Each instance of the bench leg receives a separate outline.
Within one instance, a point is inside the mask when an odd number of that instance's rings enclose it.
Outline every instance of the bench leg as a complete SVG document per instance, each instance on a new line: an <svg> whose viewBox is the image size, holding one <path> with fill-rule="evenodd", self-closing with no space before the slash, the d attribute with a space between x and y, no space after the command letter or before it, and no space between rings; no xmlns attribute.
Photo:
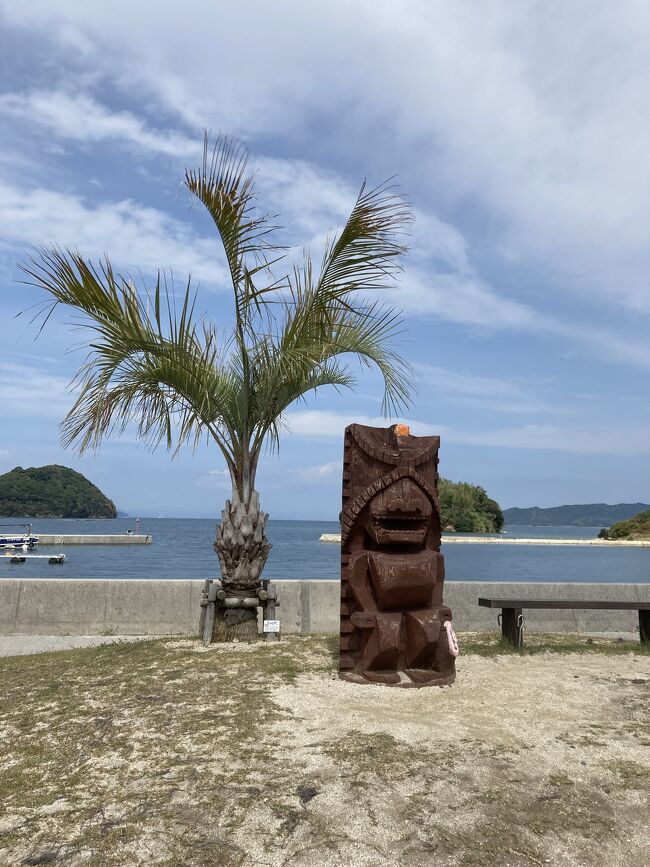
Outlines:
<svg viewBox="0 0 650 867"><path fill-rule="evenodd" d="M650 644L650 610L639 610L639 621L640 643L643 644Z"/></svg>
<svg viewBox="0 0 650 867"><path fill-rule="evenodd" d="M502 635L503 639L511 644L515 647L521 647L523 644L523 620L521 608L502 608Z"/></svg>

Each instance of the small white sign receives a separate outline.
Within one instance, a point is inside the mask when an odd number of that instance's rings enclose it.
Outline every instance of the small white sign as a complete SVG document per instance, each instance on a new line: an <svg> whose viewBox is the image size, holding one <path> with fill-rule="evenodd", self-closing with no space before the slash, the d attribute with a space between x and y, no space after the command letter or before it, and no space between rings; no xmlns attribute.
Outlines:
<svg viewBox="0 0 650 867"><path fill-rule="evenodd" d="M280 633L280 620L264 620L263 629L263 633Z"/></svg>

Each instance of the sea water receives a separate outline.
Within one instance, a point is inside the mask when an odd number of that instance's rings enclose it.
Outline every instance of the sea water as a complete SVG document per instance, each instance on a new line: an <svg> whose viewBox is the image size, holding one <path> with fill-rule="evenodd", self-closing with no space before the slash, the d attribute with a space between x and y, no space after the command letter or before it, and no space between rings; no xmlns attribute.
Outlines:
<svg viewBox="0 0 650 867"><path fill-rule="evenodd" d="M67 563L52 566L42 559L11 565L8 558L0 557L0 578L13 578L200 579L219 576L218 561L212 547L215 534L215 520L205 519L143 518L140 523L140 532L154 537L151 545L100 545L40 546L39 553L66 553ZM588 546L573 547L443 544L447 580L504 581L613 582L646 583L650 581L650 548L600 548ZM270 520L267 533L273 546L263 577L275 579L338 579L340 572L339 545L318 542L321 533L339 533L339 522ZM32 519L34 534L123 534L136 529L135 518L118 518L114 520ZM523 538L594 538L600 528L554 527L522 527L508 526L507 536ZM1 518L0 523L9 523L13 519Z"/></svg>

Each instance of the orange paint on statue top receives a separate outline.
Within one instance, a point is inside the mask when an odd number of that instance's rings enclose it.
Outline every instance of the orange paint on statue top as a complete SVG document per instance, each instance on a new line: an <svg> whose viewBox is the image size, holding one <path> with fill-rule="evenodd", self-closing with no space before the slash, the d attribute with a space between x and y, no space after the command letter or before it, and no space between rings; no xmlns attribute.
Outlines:
<svg viewBox="0 0 650 867"><path fill-rule="evenodd" d="M394 427L395 434L401 437L410 435L410 429L408 425L403 423L397 423Z"/></svg>

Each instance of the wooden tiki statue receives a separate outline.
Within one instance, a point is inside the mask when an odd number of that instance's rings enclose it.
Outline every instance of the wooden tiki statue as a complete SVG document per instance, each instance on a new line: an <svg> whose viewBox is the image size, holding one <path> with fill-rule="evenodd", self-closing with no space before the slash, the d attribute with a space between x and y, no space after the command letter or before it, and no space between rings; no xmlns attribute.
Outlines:
<svg viewBox="0 0 650 867"><path fill-rule="evenodd" d="M451 610L443 604L444 560L440 552L441 528L437 486L439 437L410 437L407 425L379 428L352 424L345 431L343 478L343 508L341 520L341 563L340 678L359 683L369 682L404 687L452 684L455 678L455 657L458 652L451 623Z"/></svg>

